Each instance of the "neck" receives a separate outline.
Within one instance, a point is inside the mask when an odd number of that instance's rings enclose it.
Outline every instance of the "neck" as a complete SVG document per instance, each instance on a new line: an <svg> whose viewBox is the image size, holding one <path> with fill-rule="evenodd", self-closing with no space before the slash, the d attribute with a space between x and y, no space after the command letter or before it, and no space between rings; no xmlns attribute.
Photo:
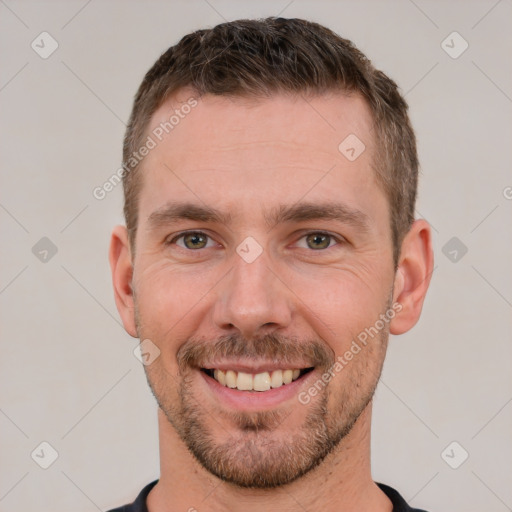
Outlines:
<svg viewBox="0 0 512 512"><path fill-rule="evenodd" d="M261 512L262 508L276 509L285 512L302 508L312 512L353 511L392 512L391 502L372 480L370 466L370 442L371 402L358 420L349 435L344 438L334 452L327 456L319 466L294 482L276 489L244 489L222 481L204 469L190 453L160 409L158 413L161 475L159 481L151 491L147 500L148 512L169 512L173 510L216 512L227 510L234 512Z"/></svg>

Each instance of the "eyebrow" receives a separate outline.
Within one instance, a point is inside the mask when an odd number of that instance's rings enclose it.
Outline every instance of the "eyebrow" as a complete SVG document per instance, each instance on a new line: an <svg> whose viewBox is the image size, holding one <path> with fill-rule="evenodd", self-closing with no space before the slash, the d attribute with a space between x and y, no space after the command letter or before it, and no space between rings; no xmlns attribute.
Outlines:
<svg viewBox="0 0 512 512"><path fill-rule="evenodd" d="M367 231L369 227L369 217L361 211L340 203L329 202L321 203L302 202L297 204L289 205L281 204L262 214L268 228L272 229L280 223L293 222L302 222L310 220L333 220L351 225L363 231ZM190 220L200 222L230 225L233 220L233 215L228 212L224 212L205 205L200 205L188 202L171 202L150 214L148 218L149 229L154 229L184 220Z"/></svg>
<svg viewBox="0 0 512 512"><path fill-rule="evenodd" d="M367 231L370 225L368 216L361 211L347 206L341 203L328 202L324 203L317 203L304 202L292 205L280 205L264 215L265 220L269 228L273 228L280 223L289 222L301 222L311 220L332 220L351 225L361 230Z"/></svg>

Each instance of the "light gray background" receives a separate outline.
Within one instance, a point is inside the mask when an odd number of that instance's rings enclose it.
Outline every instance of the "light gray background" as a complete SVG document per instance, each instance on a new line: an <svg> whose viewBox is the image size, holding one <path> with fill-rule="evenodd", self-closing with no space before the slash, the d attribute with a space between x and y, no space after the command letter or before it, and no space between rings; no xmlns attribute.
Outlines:
<svg viewBox="0 0 512 512"><path fill-rule="evenodd" d="M122 139L134 94L145 72L163 51L187 32L236 18L278 15L320 21L354 42L382 69L399 83L411 106L411 116L418 135L422 172L418 212L434 229L436 267L421 321L409 334L392 338L381 384L376 395L373 434L373 478L396 487L412 505L435 511L512 511L512 403L511 367L512 249L511 223L512 1L443 1L422 0L339 2L289 0L249 2L205 0L162 2L91 1L35 2L0 0L0 41L3 59L0 83L2 187L0 193L3 256L0 271L0 296L2 329L0 423L1 437L0 511L100 511L132 500L144 485L159 476L156 405L148 389L141 364L132 354L137 342L122 330L113 299L107 256L110 228L121 221L122 193L120 185L101 202L91 193L120 167ZM47 470L40 468L30 456L43 440L51 444L60 456ZM451 469L440 454L454 440L470 455L458 469ZM42 59L30 45L45 30L60 44L50 58ZM456 30L470 45L456 60L443 51L442 41ZM59 251L44 263L31 250L43 237L48 237ZM443 253L443 247L455 235L468 250L456 263ZM461 447L447 453L452 463L461 459ZM202 495L191 505L201 511ZM460 49L461 40L445 43Z"/></svg>

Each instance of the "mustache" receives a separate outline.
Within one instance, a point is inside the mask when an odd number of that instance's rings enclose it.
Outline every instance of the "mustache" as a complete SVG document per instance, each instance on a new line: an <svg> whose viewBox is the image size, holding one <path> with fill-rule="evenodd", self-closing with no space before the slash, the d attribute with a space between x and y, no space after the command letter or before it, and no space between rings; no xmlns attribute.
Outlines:
<svg viewBox="0 0 512 512"><path fill-rule="evenodd" d="M177 353L177 361L180 373L192 368L201 368L215 361L240 358L249 359L263 359L277 362L292 366L297 363L301 363L301 367L316 367L328 369L335 363L335 353L323 342L315 340L300 341L296 338L285 337L276 333L270 333L263 336L248 340L237 334L233 334L220 337L214 342L202 339L189 338L180 348Z"/></svg>

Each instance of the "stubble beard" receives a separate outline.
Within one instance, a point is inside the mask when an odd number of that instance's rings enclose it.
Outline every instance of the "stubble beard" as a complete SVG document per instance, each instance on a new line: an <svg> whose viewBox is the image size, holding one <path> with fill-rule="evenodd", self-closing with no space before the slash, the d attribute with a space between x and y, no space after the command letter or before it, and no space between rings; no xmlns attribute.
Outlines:
<svg viewBox="0 0 512 512"><path fill-rule="evenodd" d="M337 447L342 439L351 431L352 427L372 398L373 392L360 403L356 410L341 413L345 418L336 425L329 419L327 391L312 404L300 429L294 434L287 433L286 422L289 414L281 410L251 413L243 412L218 414L222 421L235 426L235 432L228 435L227 440L220 441L211 433L215 423L191 397L191 391L185 384L180 391L181 411L175 411L162 403L161 408L190 451L203 467L222 480L243 488L271 489L291 483L313 470ZM297 401L297 407L305 407Z"/></svg>
<svg viewBox="0 0 512 512"><path fill-rule="evenodd" d="M365 349L368 353L356 356L342 372L348 372L334 404L329 404L336 377L308 405L309 409L301 426L292 434L286 430L286 423L289 413L282 409L262 412L230 412L219 409L208 411L202 406L200 398L194 395L192 370L181 373L176 391L172 390L176 380L162 365L153 364L145 368L148 383L159 406L190 452L205 469L220 479L242 488L271 489L291 483L318 467L351 431L355 423L372 400L381 373L389 332L386 327ZM224 439L220 441L215 431L220 431ZM231 426L231 433L227 433L226 423ZM297 401L296 407L306 407Z"/></svg>

